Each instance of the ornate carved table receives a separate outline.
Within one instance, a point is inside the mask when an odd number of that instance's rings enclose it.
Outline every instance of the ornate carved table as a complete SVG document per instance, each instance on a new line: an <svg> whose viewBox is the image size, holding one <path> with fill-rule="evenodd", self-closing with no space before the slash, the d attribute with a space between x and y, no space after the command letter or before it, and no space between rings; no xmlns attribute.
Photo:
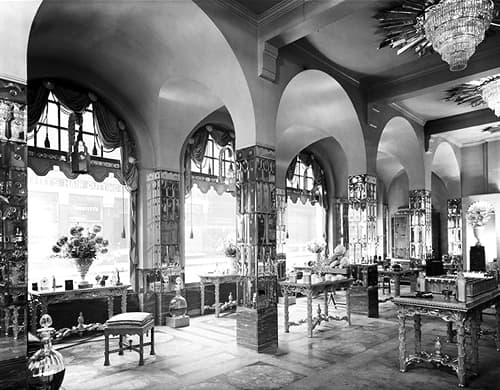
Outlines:
<svg viewBox="0 0 500 390"><path fill-rule="evenodd" d="M205 314L204 313L205 299L205 286L211 284L215 285L215 317L219 318L220 312L220 284L225 283L239 283L242 277L238 274L230 274L226 275L220 274L208 274L206 275L200 275L200 305L201 315ZM236 302L239 302L238 289L237 285L235 295L236 293Z"/></svg>
<svg viewBox="0 0 500 390"><path fill-rule="evenodd" d="M379 270L378 273L379 276L385 276L389 277L394 280L394 296L399 298L400 294L400 287L401 277L410 276L410 292L414 292L416 285L416 280L420 269L416 268L410 268L399 271L387 270Z"/></svg>
<svg viewBox="0 0 500 390"><path fill-rule="evenodd" d="M300 323L307 322L307 331L308 337L313 337L313 329L323 321L336 320L346 320L350 326L351 324L350 301L350 289L354 279L349 278L330 281L325 281L317 283L295 283L287 281L278 282L284 298L284 322L285 332L289 332L289 325L299 325ZM298 323L291 323L289 320L289 311L288 296L293 294L301 293L307 297L307 316L306 321L301 321ZM342 288L346 290L346 316L341 318L330 316L328 314L328 293ZM318 304L317 315L313 318L312 309L312 296L320 293L324 293L324 310L322 314L320 305Z"/></svg>
<svg viewBox="0 0 500 390"><path fill-rule="evenodd" d="M36 333L37 324L38 322L37 309L34 303L35 299L39 301L41 305L41 314L47 314L49 305L58 303L86 299L107 299L108 313L108 318L111 318L114 314L114 307L113 300L115 296L121 296L121 312L125 314L127 303L127 291L130 285L122 285L120 286L115 286L91 288L86 289L64 290L30 291L32 308L31 326L32 331Z"/></svg>
<svg viewBox="0 0 500 390"><path fill-rule="evenodd" d="M492 291L479 295L464 302L458 302L453 299L447 300L443 297L435 295L432 299L409 297L396 297L393 301L397 306L399 325L399 355L400 371L404 372L412 366L424 363L429 363L436 367L448 367L455 371L458 377L458 386L463 387L467 386L467 376L474 376L478 374L479 357L478 340L481 317L481 311L495 304L496 316L496 347L500 352L500 289ZM458 356L454 358L442 353L440 349L441 344L438 337L435 346L435 350L432 354L421 350L421 316L427 316L439 318L449 323L454 323L456 327ZM415 345L414 354L407 356L406 351L406 320L409 316L414 318ZM470 322L471 346L470 352L466 349L465 336L465 328ZM470 360L470 368L465 366Z"/></svg>

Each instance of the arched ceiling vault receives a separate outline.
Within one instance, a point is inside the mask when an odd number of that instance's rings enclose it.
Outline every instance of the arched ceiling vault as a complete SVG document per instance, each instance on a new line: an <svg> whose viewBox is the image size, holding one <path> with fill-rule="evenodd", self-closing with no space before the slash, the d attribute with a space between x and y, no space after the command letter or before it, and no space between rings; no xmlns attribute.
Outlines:
<svg viewBox="0 0 500 390"><path fill-rule="evenodd" d="M234 121L237 142L243 144L255 144L255 119L252 101L246 80L236 56L224 37L207 15L194 2L108 1L91 0L83 2L63 2L45 1L41 4L32 26L28 50L28 77L45 77L49 73L56 74L65 73L68 78L75 80L83 79L96 90L101 79L105 80L112 94L121 98L131 110L127 110L125 122L142 123L153 143L157 142L161 131L158 127L161 117L159 99L161 89L169 80L177 78L189 80L201 84L226 106ZM84 70L84 74L72 74L75 66ZM192 129L184 129L187 133Z"/></svg>
<svg viewBox="0 0 500 390"><path fill-rule="evenodd" d="M445 184L450 198L461 196L460 179L460 169L456 155L451 145L447 141L442 141L436 148L433 155L432 164L432 172L436 174Z"/></svg>
<svg viewBox="0 0 500 390"><path fill-rule="evenodd" d="M277 114L276 127L277 173L278 177L284 176L288 163L296 154L309 145L323 138L331 137L337 141L347 158L346 163L348 175L366 173L366 154L363 133L358 117L351 100L343 88L335 79L323 72L316 70L307 70L300 73L291 80L282 94Z"/></svg>

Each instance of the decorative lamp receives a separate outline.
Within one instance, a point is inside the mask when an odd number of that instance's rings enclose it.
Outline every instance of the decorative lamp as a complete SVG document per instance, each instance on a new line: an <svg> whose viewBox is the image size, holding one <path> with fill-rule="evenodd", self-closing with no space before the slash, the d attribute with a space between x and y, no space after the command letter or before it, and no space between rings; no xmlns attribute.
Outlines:
<svg viewBox="0 0 500 390"><path fill-rule="evenodd" d="M83 140L83 132L81 126L80 128L77 139L73 146L73 150L71 153L71 167L73 173L88 173L90 166L90 158L87 147Z"/></svg>
<svg viewBox="0 0 500 390"><path fill-rule="evenodd" d="M490 0L443 0L438 3L426 9L423 25L426 37L432 44L434 50L438 52L444 61L448 63L450 67L450 71L461 71L467 67L467 62L474 53L477 45L483 41L485 32L489 27L493 17L494 3Z"/></svg>
<svg viewBox="0 0 500 390"><path fill-rule="evenodd" d="M45 314L40 319L41 328L37 330L42 346L28 361L28 370L30 374L28 381L28 389L33 390L55 390L59 389L63 381L65 373L65 366L61 353L54 349L52 345L52 336L55 329L51 327L52 323L51 315Z"/></svg>
<svg viewBox="0 0 500 390"><path fill-rule="evenodd" d="M175 328L184 327L189 325L189 316L187 316L187 302L185 298L181 295L181 291L183 283L181 278L177 276L176 281L175 290L176 294L171 300L169 304L169 311L166 317L166 325Z"/></svg>
<svg viewBox="0 0 500 390"><path fill-rule="evenodd" d="M496 116L500 118L500 75L497 78L485 84L481 89L481 94L482 98L489 108L494 111Z"/></svg>

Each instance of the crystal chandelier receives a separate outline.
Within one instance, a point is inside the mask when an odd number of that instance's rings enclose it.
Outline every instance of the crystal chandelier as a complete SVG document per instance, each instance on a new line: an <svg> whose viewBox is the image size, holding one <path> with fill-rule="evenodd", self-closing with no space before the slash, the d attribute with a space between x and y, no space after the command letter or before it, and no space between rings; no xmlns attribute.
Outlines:
<svg viewBox="0 0 500 390"><path fill-rule="evenodd" d="M490 109L494 111L496 116L500 117L500 77L499 77L485 84L481 89L481 94L482 98L486 103Z"/></svg>
<svg viewBox="0 0 500 390"><path fill-rule="evenodd" d="M432 44L433 48L441 55L442 59L448 63L451 71L459 71L466 68L468 59L473 55L478 44L483 41L485 32L489 27L493 17L494 5L493 0L443 0L436 4L426 9L423 24L426 37Z"/></svg>

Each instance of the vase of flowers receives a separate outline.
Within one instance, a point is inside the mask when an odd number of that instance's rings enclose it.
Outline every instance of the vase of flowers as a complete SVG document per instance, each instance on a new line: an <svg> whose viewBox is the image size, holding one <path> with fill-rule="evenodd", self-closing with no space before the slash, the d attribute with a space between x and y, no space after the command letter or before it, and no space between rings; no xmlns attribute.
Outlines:
<svg viewBox="0 0 500 390"><path fill-rule="evenodd" d="M477 241L475 246L481 246L480 237L485 225L489 220L494 213L494 207L487 202L483 201L476 201L470 205L467 211L466 216L467 222L471 225L473 229L473 233Z"/></svg>
<svg viewBox="0 0 500 390"><path fill-rule="evenodd" d="M230 275L237 274L239 271L239 266L237 257L238 253L238 248L234 240L230 239L226 239L225 241L224 239L224 253L225 255L228 259L228 269L227 267L228 274L232 274Z"/></svg>
<svg viewBox="0 0 500 390"><path fill-rule="evenodd" d="M322 253L325 249L326 248L326 244L324 240L311 240L313 241L309 241L306 245L307 250L315 254L316 258L315 260L318 265L321 261L322 257Z"/></svg>
<svg viewBox="0 0 500 390"><path fill-rule="evenodd" d="M60 257L70 259L74 262L81 277L81 280L78 285L79 288L88 288L92 286L85 280L87 274L97 255L107 253L109 242L100 235L102 229L100 225L95 225L90 229L86 229L78 224L70 228L69 235L60 237L52 249L56 257Z"/></svg>

